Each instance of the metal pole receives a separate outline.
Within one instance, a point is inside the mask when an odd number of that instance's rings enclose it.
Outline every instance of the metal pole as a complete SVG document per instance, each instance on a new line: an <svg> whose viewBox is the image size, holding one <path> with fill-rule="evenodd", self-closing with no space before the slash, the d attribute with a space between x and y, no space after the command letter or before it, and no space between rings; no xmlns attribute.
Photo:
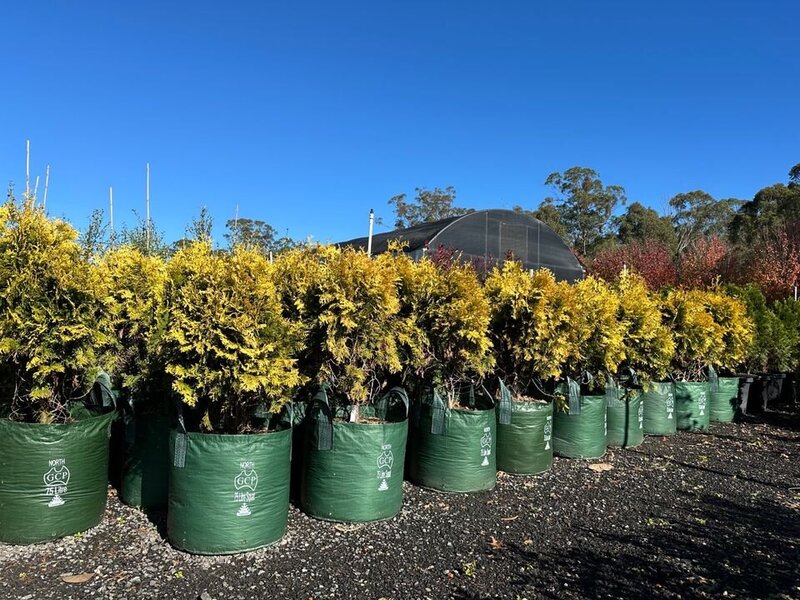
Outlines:
<svg viewBox="0 0 800 600"><path fill-rule="evenodd" d="M33 194L34 199L36 197L38 192L38 188L40 177L37 175L35 182Z"/></svg>
<svg viewBox="0 0 800 600"><path fill-rule="evenodd" d="M367 252L368 256L371 256L372 248L372 243L374 220L374 213L373 209L370 209L369 218L369 226L368 241Z"/></svg>

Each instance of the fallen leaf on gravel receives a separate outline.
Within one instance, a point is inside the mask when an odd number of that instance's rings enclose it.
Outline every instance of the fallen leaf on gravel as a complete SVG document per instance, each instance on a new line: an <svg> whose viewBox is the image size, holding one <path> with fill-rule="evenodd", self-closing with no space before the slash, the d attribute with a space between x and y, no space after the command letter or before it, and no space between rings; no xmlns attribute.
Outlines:
<svg viewBox="0 0 800 600"><path fill-rule="evenodd" d="M66 583L75 584L85 583L89 581L93 578L95 574L91 572L86 573L82 573L77 575L62 575L61 580Z"/></svg>
<svg viewBox="0 0 800 600"><path fill-rule="evenodd" d="M493 550L501 550L505 548L505 544L501 541L497 539L493 536L491 536L490 541L488 545Z"/></svg>
<svg viewBox="0 0 800 600"><path fill-rule="evenodd" d="M337 524L333 526L335 530L345 533L349 533L357 531L364 528L366 526L362 524L347 525Z"/></svg>
<svg viewBox="0 0 800 600"><path fill-rule="evenodd" d="M612 465L608 463L596 463L594 464L590 464L589 467L592 471L599 472L608 471L613 469Z"/></svg>
<svg viewBox="0 0 800 600"><path fill-rule="evenodd" d="M533 545L533 543L534 543L532 539L526 539L524 540L523 541L523 545Z"/></svg>
<svg viewBox="0 0 800 600"><path fill-rule="evenodd" d="M502 521L512 521L516 520L519 516L520 515L516 515L514 516L501 518Z"/></svg>

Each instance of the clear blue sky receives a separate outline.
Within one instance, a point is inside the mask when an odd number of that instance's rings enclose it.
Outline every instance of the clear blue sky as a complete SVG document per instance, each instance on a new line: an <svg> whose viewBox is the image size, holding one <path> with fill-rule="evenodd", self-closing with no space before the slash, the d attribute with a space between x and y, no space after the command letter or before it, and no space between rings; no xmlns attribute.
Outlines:
<svg viewBox="0 0 800 600"><path fill-rule="evenodd" d="M143 212L145 162L151 162L152 218L171 240L182 236L185 224L206 204L216 221L216 239L222 241L223 225L239 204L239 216L262 219L294 237L334 241L365 234L370 207L390 225L393 217L386 199L419 186L456 186L459 205L477 208L537 205L548 192L543 183L549 173L578 165L597 169L605 183L624 185L629 197L661 210L674 193L702 188L716 197L750 198L761 186L786 181L788 168L800 161L800 1L581 2L372 1L368 2L6 2L0 44L3 78L0 105L0 175L24 190L26 138L32 140L32 177L52 166L47 208L83 228L92 209L107 206L108 185L114 186L116 220L131 219L132 208Z"/></svg>

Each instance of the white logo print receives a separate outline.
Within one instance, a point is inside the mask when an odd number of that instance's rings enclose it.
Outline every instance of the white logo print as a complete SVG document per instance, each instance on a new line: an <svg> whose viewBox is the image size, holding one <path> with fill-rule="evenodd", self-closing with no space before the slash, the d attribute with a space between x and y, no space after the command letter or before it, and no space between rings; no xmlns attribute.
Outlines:
<svg viewBox="0 0 800 600"><path fill-rule="evenodd" d="M384 444L381 449L382 450L377 459L377 478L381 480L378 491L387 491L389 488L387 481L392 475L392 468L394 460L391 444Z"/></svg>
<svg viewBox="0 0 800 600"><path fill-rule="evenodd" d="M491 432L491 427L485 427L483 436L481 438L481 455L483 456L483 460L480 466L488 466L489 462L488 458L491 454L492 437Z"/></svg>
<svg viewBox="0 0 800 600"><path fill-rule="evenodd" d="M258 475L254 468L253 462L241 462L240 467L241 471L234 479L234 485L235 489L234 496L234 501L241 504L235 516L248 516L252 514L248 503L252 503L255 499L255 493L258 483Z"/></svg>
<svg viewBox="0 0 800 600"><path fill-rule="evenodd" d="M639 430L643 429L644 410L644 406L643 402L640 402L638 409L638 414Z"/></svg>
<svg viewBox="0 0 800 600"><path fill-rule="evenodd" d="M674 397L672 393L668 393L667 396L666 402L667 418L671 420L673 419L674 407Z"/></svg>
<svg viewBox="0 0 800 600"><path fill-rule="evenodd" d="M706 403L707 401L705 392L700 392L698 399L699 414L701 416L705 415Z"/></svg>
<svg viewBox="0 0 800 600"><path fill-rule="evenodd" d="M547 416L545 422L544 429L544 433L545 449L550 449L550 443L552 435L552 416Z"/></svg>
<svg viewBox="0 0 800 600"><path fill-rule="evenodd" d="M62 496L66 493L71 474L65 463L65 458L49 460L50 469L43 475L43 479L45 486L45 494L52 497L48 503L48 507L55 507L63 505L65 501Z"/></svg>

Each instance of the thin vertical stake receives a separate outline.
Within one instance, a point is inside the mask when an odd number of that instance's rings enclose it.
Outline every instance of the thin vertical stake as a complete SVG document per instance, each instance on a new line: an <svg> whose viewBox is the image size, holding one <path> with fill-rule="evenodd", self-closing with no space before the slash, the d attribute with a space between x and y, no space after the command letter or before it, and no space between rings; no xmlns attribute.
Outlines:
<svg viewBox="0 0 800 600"><path fill-rule="evenodd" d="M43 201L43 209L47 210L46 209L47 196L49 181L50 169L50 165L48 164L46 168L46 172L44 192Z"/></svg>
<svg viewBox="0 0 800 600"><path fill-rule="evenodd" d="M30 140L26 140L26 200L30 199Z"/></svg>
<svg viewBox="0 0 800 600"><path fill-rule="evenodd" d="M374 220L374 213L373 209L370 209L369 218L369 227L368 240L367 253L368 257L371 256L372 250L372 243Z"/></svg>
<svg viewBox="0 0 800 600"><path fill-rule="evenodd" d="M33 195L34 199L37 195L39 182L40 177L37 175L35 182Z"/></svg>
<svg viewBox="0 0 800 600"><path fill-rule="evenodd" d="M146 249L149 254L150 247L150 167L149 162L146 165Z"/></svg>

